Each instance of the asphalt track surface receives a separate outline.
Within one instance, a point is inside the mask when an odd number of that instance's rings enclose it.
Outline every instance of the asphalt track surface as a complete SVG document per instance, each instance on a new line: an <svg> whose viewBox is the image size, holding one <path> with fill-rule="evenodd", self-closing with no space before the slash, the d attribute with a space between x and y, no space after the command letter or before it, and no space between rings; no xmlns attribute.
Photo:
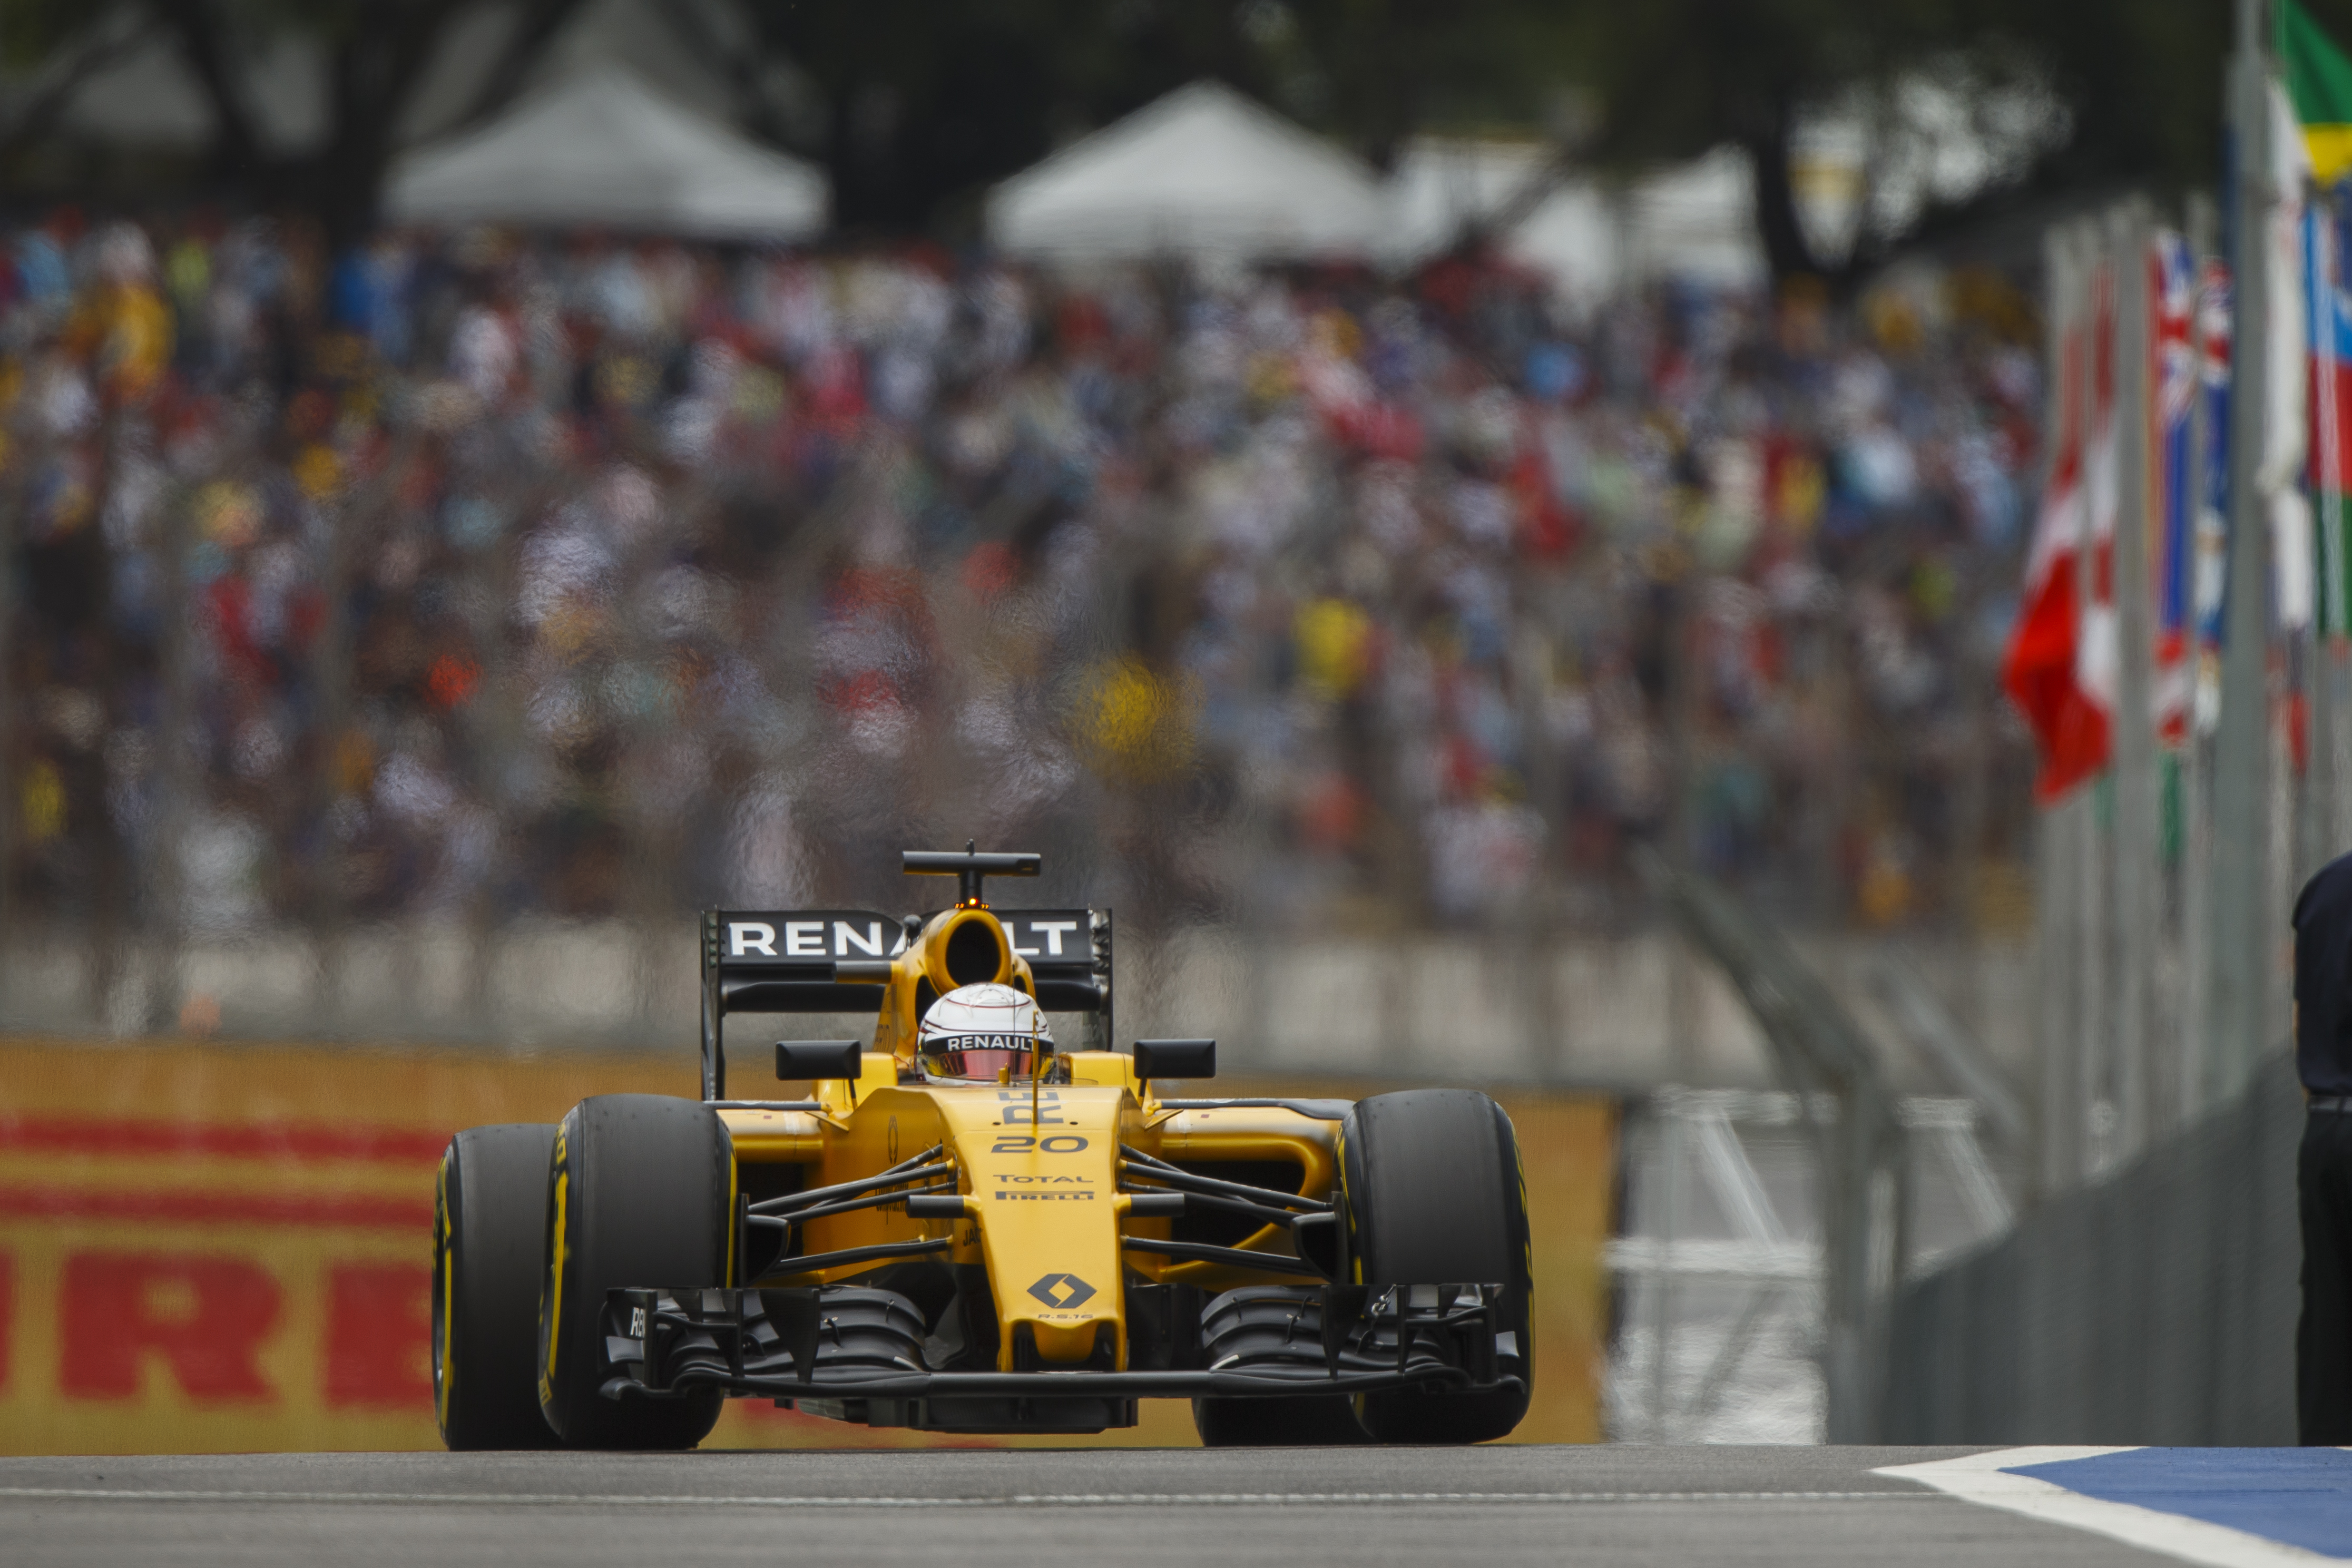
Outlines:
<svg viewBox="0 0 2352 1568"><path fill-rule="evenodd" d="M1974 1449L1613 1447L1454 1449L777 1451L678 1455L361 1454L0 1459L0 1561L11 1564L421 1564L825 1563L1025 1568L1075 1564L1609 1564L1764 1563L2100 1568L2163 1561L2113 1540L1974 1505L1872 1468L1965 1454Z"/></svg>

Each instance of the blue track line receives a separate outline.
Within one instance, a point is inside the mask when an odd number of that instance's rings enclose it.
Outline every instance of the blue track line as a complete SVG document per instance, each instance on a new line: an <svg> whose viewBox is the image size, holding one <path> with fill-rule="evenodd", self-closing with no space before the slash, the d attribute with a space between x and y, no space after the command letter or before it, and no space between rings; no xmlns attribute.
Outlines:
<svg viewBox="0 0 2352 1568"><path fill-rule="evenodd" d="M2086 1497L2200 1520L2326 1555L2352 1560L2352 1452L2335 1448L2277 1448L2150 1447L2006 1468L2008 1473L2041 1479Z"/></svg>

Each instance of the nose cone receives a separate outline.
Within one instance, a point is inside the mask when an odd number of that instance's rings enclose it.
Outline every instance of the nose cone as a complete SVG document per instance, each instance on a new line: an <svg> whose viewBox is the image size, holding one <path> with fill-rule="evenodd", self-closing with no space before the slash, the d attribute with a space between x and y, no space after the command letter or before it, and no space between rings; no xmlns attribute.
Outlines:
<svg viewBox="0 0 2352 1568"><path fill-rule="evenodd" d="M1038 1354L1044 1362L1057 1363L1084 1363L1092 1352L1097 1341L1098 1331L1096 1320L1080 1323L1066 1324L1033 1321L1032 1330Z"/></svg>
<svg viewBox="0 0 2352 1568"><path fill-rule="evenodd" d="M1115 1197L1122 1106L1134 1105L1123 1089L1063 1085L1038 1089L1034 1110L1030 1089L937 1090L960 1163L970 1175L970 1195L1000 1320L1000 1366L1012 1371L1014 1344L1025 1337L1045 1363L1083 1363L1095 1353L1101 1324L1108 1323L1124 1364L1120 1238Z"/></svg>

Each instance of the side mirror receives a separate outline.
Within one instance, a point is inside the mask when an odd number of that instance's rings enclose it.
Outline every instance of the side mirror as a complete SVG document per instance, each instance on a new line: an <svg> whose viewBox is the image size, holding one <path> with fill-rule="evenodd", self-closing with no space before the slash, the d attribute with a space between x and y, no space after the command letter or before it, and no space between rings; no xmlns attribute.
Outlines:
<svg viewBox="0 0 2352 1568"><path fill-rule="evenodd" d="M777 1079L784 1080L809 1079L857 1079L861 1075L863 1046L858 1040L841 1041L780 1041L775 1044Z"/></svg>
<svg viewBox="0 0 2352 1568"><path fill-rule="evenodd" d="M1215 1075L1216 1042L1213 1039L1137 1039L1133 1044L1134 1070L1139 1081L1163 1078L1184 1079L1213 1079Z"/></svg>

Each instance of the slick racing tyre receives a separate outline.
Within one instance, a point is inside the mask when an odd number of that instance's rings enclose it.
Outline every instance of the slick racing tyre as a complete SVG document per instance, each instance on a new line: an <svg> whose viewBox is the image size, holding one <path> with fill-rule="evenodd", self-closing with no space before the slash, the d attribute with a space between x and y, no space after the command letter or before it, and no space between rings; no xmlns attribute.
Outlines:
<svg viewBox="0 0 2352 1568"><path fill-rule="evenodd" d="M546 1190L555 1128L552 1124L506 1124L458 1131L445 1152L437 1181L431 1310L431 1353L437 1422L446 1445L451 1450L553 1448L560 1444L541 1412L533 1374L538 1300L545 1250Z"/></svg>
<svg viewBox="0 0 2352 1568"><path fill-rule="evenodd" d="M1351 1400L1344 1395L1241 1398L1230 1397L1196 1397L1192 1402L1195 1427L1204 1447L1361 1446L1370 1440L1356 1416Z"/></svg>
<svg viewBox="0 0 2352 1568"><path fill-rule="evenodd" d="M1468 1444L1505 1436L1526 1414L1533 1376L1528 1306L1531 1289L1524 1188L1514 1130L1499 1106L1483 1093L1428 1089L1375 1096L1356 1103L1342 1123L1340 1170L1347 1254L1355 1281L1369 1286L1481 1282L1504 1285L1497 1332L1511 1335L1497 1361L1500 1373L1519 1379L1519 1390L1469 1394L1393 1391L1360 1396L1357 1417L1373 1440L1389 1443Z"/></svg>
<svg viewBox="0 0 2352 1568"><path fill-rule="evenodd" d="M693 1447L714 1426L724 1399L716 1389L661 1399L635 1394L613 1401L600 1392L613 1372L606 1362L603 1321L607 1290L616 1287L716 1288L728 1285L733 1157L728 1135L716 1113L699 1102L652 1095L614 1095L585 1099L567 1116L558 1131L544 1198L548 1215L546 1258L539 1304L538 1396L547 1422L571 1447L679 1449Z"/></svg>

